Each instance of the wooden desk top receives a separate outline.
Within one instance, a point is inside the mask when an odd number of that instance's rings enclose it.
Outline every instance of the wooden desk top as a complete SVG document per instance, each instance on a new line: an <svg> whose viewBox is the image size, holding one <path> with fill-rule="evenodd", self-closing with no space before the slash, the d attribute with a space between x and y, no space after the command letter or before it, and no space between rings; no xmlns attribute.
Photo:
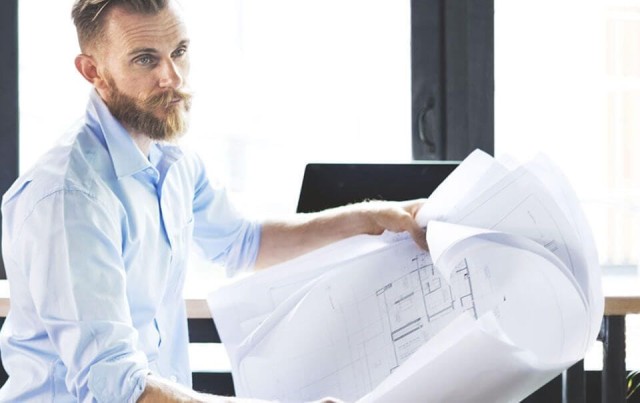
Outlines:
<svg viewBox="0 0 640 403"><path fill-rule="evenodd" d="M604 274L602 279L603 291L605 298L605 315L617 315L636 314L640 313L640 276L636 269L627 270L625 274L610 274L616 273L616 269L610 270L608 274Z"/></svg>
<svg viewBox="0 0 640 403"><path fill-rule="evenodd" d="M605 315L615 315L640 314L640 278L633 281L625 281L625 286L621 288L604 281L605 305ZM205 297L185 297L187 314L190 319L202 319L211 318L207 302ZM6 280L0 280L0 317L5 317L8 313L10 304L8 284Z"/></svg>
<svg viewBox="0 0 640 403"><path fill-rule="evenodd" d="M640 296L607 296L605 299L605 315L615 315L640 314ZM211 318L206 299L192 298L194 299L185 299L188 317L191 319L198 319ZM8 297L0 297L0 317L5 317L9 310L10 303Z"/></svg>
<svg viewBox="0 0 640 403"><path fill-rule="evenodd" d="M640 296L605 296L605 315L612 316L618 315L622 316L628 314L636 314L640 313Z"/></svg>

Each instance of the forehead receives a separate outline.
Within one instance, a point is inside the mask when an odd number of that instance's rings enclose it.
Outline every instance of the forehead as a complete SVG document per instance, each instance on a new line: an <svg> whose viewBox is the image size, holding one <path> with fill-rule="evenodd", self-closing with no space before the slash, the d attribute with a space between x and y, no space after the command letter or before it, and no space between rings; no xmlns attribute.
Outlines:
<svg viewBox="0 0 640 403"><path fill-rule="evenodd" d="M186 27L180 10L170 2L169 6L155 14L143 14L131 12L122 7L114 7L105 18L105 34L108 39L107 46L113 50L126 53L139 48L152 48L161 51L166 48L168 50L173 48L182 41L188 39Z"/></svg>

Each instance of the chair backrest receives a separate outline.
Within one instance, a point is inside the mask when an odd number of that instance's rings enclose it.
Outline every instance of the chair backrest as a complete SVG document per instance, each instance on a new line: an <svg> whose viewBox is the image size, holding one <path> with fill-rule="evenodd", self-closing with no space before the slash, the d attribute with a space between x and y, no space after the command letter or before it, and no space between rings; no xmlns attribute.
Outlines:
<svg viewBox="0 0 640 403"><path fill-rule="evenodd" d="M360 163L356 164L336 163L313 163L307 164L304 174L297 208L297 212L312 212L351 203L359 202L368 199L393 200L407 200L428 197L443 180L458 166L458 162L423 161L403 164L384 164Z"/></svg>

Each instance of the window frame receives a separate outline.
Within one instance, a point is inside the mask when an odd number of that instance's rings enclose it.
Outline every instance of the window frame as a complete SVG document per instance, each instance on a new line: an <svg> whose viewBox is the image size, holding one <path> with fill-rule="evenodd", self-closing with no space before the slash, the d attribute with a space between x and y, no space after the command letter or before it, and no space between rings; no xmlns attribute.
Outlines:
<svg viewBox="0 0 640 403"><path fill-rule="evenodd" d="M412 130L413 158L417 160L462 160L477 147L490 155L494 155L494 0L411 0Z"/></svg>
<svg viewBox="0 0 640 403"><path fill-rule="evenodd" d="M3 0L0 4L0 35L3 39L0 43L0 53L7 57L0 58L0 106L0 134L2 141L2 147L0 147L0 191L3 195L15 180L18 175L19 156L18 152L19 130L18 65L18 0ZM3 261L0 261L0 278L6 279L6 275Z"/></svg>

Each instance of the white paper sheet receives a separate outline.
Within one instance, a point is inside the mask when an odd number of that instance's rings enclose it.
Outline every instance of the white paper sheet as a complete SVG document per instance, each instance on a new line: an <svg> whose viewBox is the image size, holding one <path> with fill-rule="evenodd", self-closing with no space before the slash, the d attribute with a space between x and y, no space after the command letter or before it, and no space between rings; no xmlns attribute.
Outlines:
<svg viewBox="0 0 640 403"><path fill-rule="evenodd" d="M230 357L237 396L286 401L308 401L331 395L349 401L519 401L583 356L599 328L603 305L600 281L591 235L572 194L564 189L568 185L549 161L542 159L510 170L482 152L474 152L441 184L420 213L420 219L428 222L429 253L418 248L408 236L354 237L253 275L211 294L209 304Z"/></svg>

